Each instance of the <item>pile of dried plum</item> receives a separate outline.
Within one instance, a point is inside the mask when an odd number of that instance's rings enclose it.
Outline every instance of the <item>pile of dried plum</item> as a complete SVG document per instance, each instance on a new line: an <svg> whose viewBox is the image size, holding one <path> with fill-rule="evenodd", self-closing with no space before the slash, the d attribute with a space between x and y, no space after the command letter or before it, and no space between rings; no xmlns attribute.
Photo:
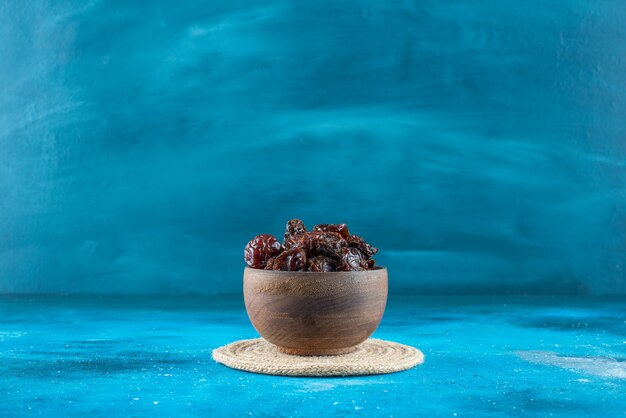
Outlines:
<svg viewBox="0 0 626 418"><path fill-rule="evenodd" d="M375 260L371 257L377 253L378 249L370 245L362 238L356 235L351 235L346 224L316 224L309 233L302 221L298 219L288 221L282 244L271 234L258 235L247 244L244 250L244 259L248 266L257 269L292 271L304 271L319 272L368 270L374 268Z"/></svg>

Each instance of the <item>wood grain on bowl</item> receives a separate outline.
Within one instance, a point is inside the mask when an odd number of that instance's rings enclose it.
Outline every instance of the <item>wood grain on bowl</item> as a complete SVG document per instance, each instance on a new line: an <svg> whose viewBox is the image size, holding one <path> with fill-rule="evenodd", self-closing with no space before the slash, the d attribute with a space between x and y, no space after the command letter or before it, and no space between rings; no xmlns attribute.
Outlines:
<svg viewBox="0 0 626 418"><path fill-rule="evenodd" d="M244 272L244 296L247 313L253 325L260 335L284 353L303 355L328 355L345 353L354 350L355 346L366 340L377 328L383 316L387 298L387 270L383 268L363 271L331 272L324 273L318 272L277 271L246 268Z"/></svg>

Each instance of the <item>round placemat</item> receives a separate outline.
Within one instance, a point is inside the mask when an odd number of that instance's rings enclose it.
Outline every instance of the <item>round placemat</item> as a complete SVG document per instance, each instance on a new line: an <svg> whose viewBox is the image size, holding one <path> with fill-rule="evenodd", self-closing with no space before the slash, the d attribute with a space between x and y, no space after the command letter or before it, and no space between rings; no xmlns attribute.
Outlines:
<svg viewBox="0 0 626 418"><path fill-rule="evenodd" d="M302 356L285 354L278 351L275 346L261 338L237 341L214 350L212 354L214 360L231 368L256 373L287 376L339 376L368 375L392 373L406 370L424 362L424 355L420 350L406 345L378 339L369 339L359 345L355 351L345 354L330 356Z"/></svg>

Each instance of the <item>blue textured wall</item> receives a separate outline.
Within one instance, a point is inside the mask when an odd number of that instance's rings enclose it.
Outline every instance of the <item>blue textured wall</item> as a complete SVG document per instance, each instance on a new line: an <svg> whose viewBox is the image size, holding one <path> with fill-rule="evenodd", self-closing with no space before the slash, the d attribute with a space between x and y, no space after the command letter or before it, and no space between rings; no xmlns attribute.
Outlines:
<svg viewBox="0 0 626 418"><path fill-rule="evenodd" d="M626 293L626 60L626 3L619 1L384 1L225 1L219 2L13 1L0 4L0 292L238 292L241 286L242 248L250 237L260 232L280 233L287 218L297 216L309 223L343 221L381 248L380 263L390 266L392 292L437 292Z"/></svg>

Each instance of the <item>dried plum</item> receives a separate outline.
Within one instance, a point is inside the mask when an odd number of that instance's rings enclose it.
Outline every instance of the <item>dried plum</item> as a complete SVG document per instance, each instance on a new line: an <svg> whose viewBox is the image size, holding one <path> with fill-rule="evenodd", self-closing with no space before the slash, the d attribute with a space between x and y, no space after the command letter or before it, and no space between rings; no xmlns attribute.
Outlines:
<svg viewBox="0 0 626 418"><path fill-rule="evenodd" d="M347 225L343 223L338 224L318 224L313 227L313 231L331 232L338 233L344 239L350 238L350 234Z"/></svg>
<svg viewBox="0 0 626 418"><path fill-rule="evenodd" d="M244 250L244 258L247 265L253 268L264 269L269 259L278 255L282 250L282 246L278 240L271 234L261 234L249 241Z"/></svg>
<svg viewBox="0 0 626 418"><path fill-rule="evenodd" d="M288 221L286 225L286 231L285 229L283 244L286 249L288 249L301 242L303 236L307 233L307 229L302 221L298 219L293 219Z"/></svg>
<svg viewBox="0 0 626 418"><path fill-rule="evenodd" d="M359 249L363 254L366 258L370 258L378 252L378 248L374 247L370 245L361 237L356 235L352 235L346 240L348 247L354 247Z"/></svg>
<svg viewBox="0 0 626 418"><path fill-rule="evenodd" d="M366 259L359 249L353 247L350 247L342 249L341 266L343 271L353 271L368 270L368 264Z"/></svg>
<svg viewBox="0 0 626 418"><path fill-rule="evenodd" d="M339 264L337 260L326 256L318 256L308 259L307 263L309 271L314 272L327 272L336 271Z"/></svg>
<svg viewBox="0 0 626 418"><path fill-rule="evenodd" d="M307 261L306 253L303 249L296 246L296 247L291 248L284 251L276 257L273 263L273 270L294 271L301 271L305 270L306 265Z"/></svg>
<svg viewBox="0 0 626 418"><path fill-rule="evenodd" d="M300 245L306 250L308 255L323 255L339 257L341 254L341 250L347 246L346 241L338 233L332 232L314 231L304 235L304 237Z"/></svg>

